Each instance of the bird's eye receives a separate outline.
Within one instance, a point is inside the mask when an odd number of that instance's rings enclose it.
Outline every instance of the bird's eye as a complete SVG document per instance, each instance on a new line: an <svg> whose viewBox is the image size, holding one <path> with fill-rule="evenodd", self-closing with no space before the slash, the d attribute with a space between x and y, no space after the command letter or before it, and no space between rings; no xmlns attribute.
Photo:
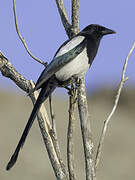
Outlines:
<svg viewBox="0 0 135 180"><path fill-rule="evenodd" d="M95 31L98 32L102 31L102 27L100 26L95 26Z"/></svg>
<svg viewBox="0 0 135 180"><path fill-rule="evenodd" d="M98 31L102 31L104 29L102 27L98 27Z"/></svg>

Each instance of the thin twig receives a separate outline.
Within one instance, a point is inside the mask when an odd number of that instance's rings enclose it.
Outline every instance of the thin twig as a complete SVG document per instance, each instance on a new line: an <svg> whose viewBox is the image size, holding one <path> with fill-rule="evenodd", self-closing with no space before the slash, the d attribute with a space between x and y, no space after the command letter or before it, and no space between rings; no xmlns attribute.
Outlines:
<svg viewBox="0 0 135 180"><path fill-rule="evenodd" d="M31 88L30 81L25 79L24 76L21 75L13 66L10 62L2 53L1 51L0 53L0 70L3 76L8 78L10 79L19 87L24 91L28 93L29 92Z"/></svg>
<svg viewBox="0 0 135 180"><path fill-rule="evenodd" d="M93 155L93 143L92 134L90 126L90 122L89 117L88 108L86 96L85 82L84 77L82 77L77 84L78 88L78 107L80 119L81 128L83 143L85 159L85 164L86 180L93 180L95 176L95 167Z"/></svg>
<svg viewBox="0 0 135 180"><path fill-rule="evenodd" d="M27 52L33 59L42 64L46 67L47 65L47 63L39 59L32 54L28 48L26 43L24 39L21 35L19 31L17 20L16 9L16 4L15 0L13 0L13 6L14 16L16 31L17 33L19 38L24 46Z"/></svg>
<svg viewBox="0 0 135 180"><path fill-rule="evenodd" d="M130 57L132 53L135 48L135 41L125 61L123 68L121 80L118 91L117 90L117 94L115 100L114 105L111 112L108 117L104 122L103 128L102 131L99 142L96 155L95 163L95 167L97 168L100 160L102 148L103 146L105 136L107 131L108 125L111 119L111 118L115 111L117 107L121 93L122 89L124 85L124 84L128 78L126 77L125 76L126 71L128 62Z"/></svg>
<svg viewBox="0 0 135 180"><path fill-rule="evenodd" d="M43 138L47 150L49 155L50 160L54 169L55 174L58 180L63 180L67 179L66 171L67 170L63 171L63 166L62 168L58 157L56 153L55 148L50 135L49 133L51 129L51 128L47 114L44 105L42 104L37 116L38 117L38 121ZM25 79L21 74L17 72L17 71L5 56L0 51L0 70L3 76L4 76L11 79L13 82L23 90L26 92L28 92L34 87L34 83ZM36 90L30 97L33 103L34 104L38 96L38 92Z"/></svg>
<svg viewBox="0 0 135 180"><path fill-rule="evenodd" d="M65 171L66 167L65 169L65 163L64 165L63 160L61 154L59 145L58 140L56 128L56 126L54 114L52 100L52 95L50 95L49 98L50 114L52 122L52 127L50 131L50 133L55 149L55 150L61 165L63 172L67 175L65 176L69 176L66 174L68 174L66 170Z"/></svg>
<svg viewBox="0 0 135 180"><path fill-rule="evenodd" d="M79 31L79 0L72 0L72 28L75 34L77 34Z"/></svg>
<svg viewBox="0 0 135 180"><path fill-rule="evenodd" d="M74 172L74 158L73 154L74 156L73 147L74 143L73 140L74 130L74 126L75 118L74 113L76 105L77 94L77 90L75 89L73 85L72 84L71 92L70 90L71 95L69 97L69 121L68 126L67 141L67 160L69 175L69 179L72 180L76 180L76 176Z"/></svg>
<svg viewBox="0 0 135 180"><path fill-rule="evenodd" d="M69 38L71 38L73 36L74 32L72 31L72 27L69 21L66 10L64 4L63 0L56 0L57 7L61 18L62 23Z"/></svg>

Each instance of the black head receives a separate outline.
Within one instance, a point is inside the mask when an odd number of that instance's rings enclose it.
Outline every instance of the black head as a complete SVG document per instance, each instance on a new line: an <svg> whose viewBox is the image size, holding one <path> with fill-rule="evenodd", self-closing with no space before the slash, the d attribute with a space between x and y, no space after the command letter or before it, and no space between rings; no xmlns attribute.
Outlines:
<svg viewBox="0 0 135 180"><path fill-rule="evenodd" d="M93 24L89 25L83 29L80 33L81 34L88 37L90 36L91 37L92 36L97 38L101 38L105 35L112 34L116 33L116 32L103 26L101 26L96 24Z"/></svg>

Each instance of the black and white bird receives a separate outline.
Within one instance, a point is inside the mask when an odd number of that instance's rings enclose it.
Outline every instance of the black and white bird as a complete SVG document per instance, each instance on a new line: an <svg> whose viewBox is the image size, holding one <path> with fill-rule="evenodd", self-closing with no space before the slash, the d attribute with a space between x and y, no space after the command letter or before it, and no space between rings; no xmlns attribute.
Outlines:
<svg viewBox="0 0 135 180"><path fill-rule="evenodd" d="M14 165L17 159L19 152L25 141L31 127L38 112L41 105L55 89L56 87L60 86L64 86L64 84L68 85L69 84L71 79L80 77L83 75L85 75L92 63L97 53L97 52L101 39L104 35L116 33L114 31L105 27L99 25L93 24L86 27L80 32L72 38L63 43L58 50L55 55L53 59L47 67L41 74L35 86L35 87L31 93L41 88L41 90L28 121L23 133L14 153L11 158L6 168L8 171Z"/></svg>

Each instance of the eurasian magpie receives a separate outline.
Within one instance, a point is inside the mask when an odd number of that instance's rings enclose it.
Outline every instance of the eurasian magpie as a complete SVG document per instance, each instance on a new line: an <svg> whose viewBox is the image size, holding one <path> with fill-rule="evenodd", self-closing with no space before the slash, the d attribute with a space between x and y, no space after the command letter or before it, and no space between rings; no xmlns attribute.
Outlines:
<svg viewBox="0 0 135 180"><path fill-rule="evenodd" d="M114 31L105 27L99 25L93 24L86 26L81 32L80 32L76 35L62 44L56 53L53 59L50 63L41 74L36 84L34 89L29 93L31 93L41 88L41 90L28 121L23 133L14 153L11 158L6 168L8 171L14 165L17 159L20 149L23 145L27 136L36 116L41 105L55 89L56 87L61 86L66 86L70 84L71 80L81 77L83 75L85 75L92 63L97 53L97 52L101 39L104 35L116 33Z"/></svg>

